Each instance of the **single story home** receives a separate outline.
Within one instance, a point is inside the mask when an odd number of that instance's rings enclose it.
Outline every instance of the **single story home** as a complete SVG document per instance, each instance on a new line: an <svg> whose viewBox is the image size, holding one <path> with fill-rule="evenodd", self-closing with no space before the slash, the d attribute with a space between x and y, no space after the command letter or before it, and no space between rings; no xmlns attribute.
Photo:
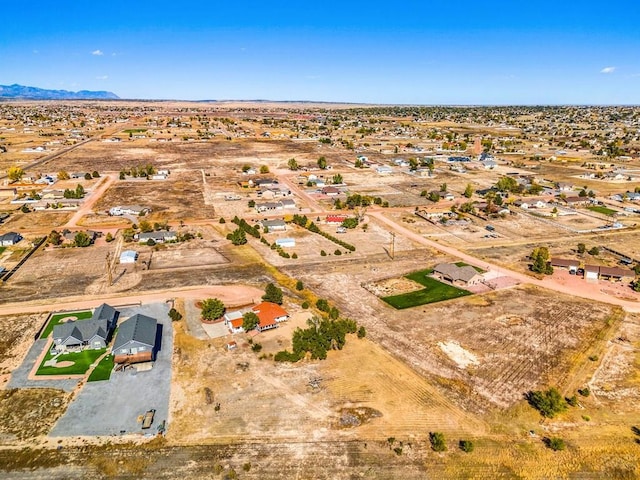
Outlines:
<svg viewBox="0 0 640 480"><path fill-rule="evenodd" d="M176 232L161 230L159 231L147 232L143 232L138 234L138 241L141 243L145 243L151 240L157 243L161 243L173 241L177 240Z"/></svg>
<svg viewBox="0 0 640 480"><path fill-rule="evenodd" d="M385 165L381 165L376 168L376 172L380 175L385 175L393 173L393 169L389 166Z"/></svg>
<svg viewBox="0 0 640 480"><path fill-rule="evenodd" d="M278 323L285 321L289 318L289 314L280 306L274 303L268 302L262 302L251 309L259 317L259 323L256 329L260 332L278 327Z"/></svg>
<svg viewBox="0 0 640 480"><path fill-rule="evenodd" d="M286 231L287 228L285 220L277 219L270 220L266 219L261 222L263 227L268 229L269 232L282 231Z"/></svg>
<svg viewBox="0 0 640 480"><path fill-rule="evenodd" d="M6 247L7 246L11 246L16 244L22 240L23 238L21 235L15 232L9 232L2 235L0 235L0 246Z"/></svg>
<svg viewBox="0 0 640 480"><path fill-rule="evenodd" d="M224 323L229 329L231 333L239 333L244 332L243 325L243 316L245 312L241 310L235 311L229 311L224 314Z"/></svg>
<svg viewBox="0 0 640 480"><path fill-rule="evenodd" d="M256 203L255 208L258 213L266 212L268 211L272 211L283 210L284 206L283 206L282 202L266 202L264 203Z"/></svg>
<svg viewBox="0 0 640 480"><path fill-rule="evenodd" d="M131 264L135 263L138 257L138 253L136 251L132 250L126 250L121 253L119 260L120 264Z"/></svg>
<svg viewBox="0 0 640 480"><path fill-rule="evenodd" d="M133 215L138 216L142 214L148 214L152 209L138 205L128 205L126 206L118 206L114 207L109 210L109 215L116 216L129 215Z"/></svg>
<svg viewBox="0 0 640 480"><path fill-rule="evenodd" d="M451 263L441 263L434 267L433 273L436 278L447 281L454 285L460 285L464 286L469 285L476 285L482 282L483 277L476 269L469 265L461 266Z"/></svg>
<svg viewBox="0 0 640 480"><path fill-rule="evenodd" d="M280 202L282 205L284 209L293 209L298 208L294 199L282 199Z"/></svg>
<svg viewBox="0 0 640 480"><path fill-rule="evenodd" d="M71 321L55 325L53 329L53 344L52 349L57 352L76 351L87 349L98 349L105 348L116 325L119 314L120 313L108 304L103 304L96 308L91 318L86 320Z"/></svg>
<svg viewBox="0 0 640 480"><path fill-rule="evenodd" d="M140 314L136 314L120 324L113 344L112 351L114 358L114 362L118 364L128 364L153 361L156 347L157 323L157 319Z"/></svg>
<svg viewBox="0 0 640 480"><path fill-rule="evenodd" d="M566 269L571 273L576 273L581 263L577 260L557 258L551 258L550 263L551 267L556 267Z"/></svg>
<svg viewBox="0 0 640 480"><path fill-rule="evenodd" d="M333 186L326 186L322 188L321 193L328 196L335 196L340 194L341 193L340 189L337 188Z"/></svg>
<svg viewBox="0 0 640 480"><path fill-rule="evenodd" d="M336 225L336 224L340 225L349 217L345 215L327 215L326 220L325 220L327 224Z"/></svg>

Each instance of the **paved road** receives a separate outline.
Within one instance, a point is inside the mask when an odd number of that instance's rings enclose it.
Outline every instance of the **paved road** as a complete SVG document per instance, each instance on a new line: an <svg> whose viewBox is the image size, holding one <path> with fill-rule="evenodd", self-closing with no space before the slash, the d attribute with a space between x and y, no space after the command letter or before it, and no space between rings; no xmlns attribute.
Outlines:
<svg viewBox="0 0 640 480"><path fill-rule="evenodd" d="M640 312L640 301L627 300L605 294L600 291L600 285L584 282L579 285L569 285L563 284L550 277L546 277L541 280L532 277L477 258L450 246L443 245L438 242L428 239L400 225L386 217L381 211L369 211L368 214L398 233L419 244L427 246L460 259L469 264L514 278L521 282L534 285L561 293L620 306L630 312ZM640 296L636 294L639 300Z"/></svg>

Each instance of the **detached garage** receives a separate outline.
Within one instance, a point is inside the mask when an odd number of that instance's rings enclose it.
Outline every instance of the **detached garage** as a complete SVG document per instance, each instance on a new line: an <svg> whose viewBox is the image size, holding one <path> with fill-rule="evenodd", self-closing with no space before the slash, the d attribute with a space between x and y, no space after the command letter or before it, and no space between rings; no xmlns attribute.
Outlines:
<svg viewBox="0 0 640 480"><path fill-rule="evenodd" d="M130 264L135 263L138 257L138 253L135 251L131 250L127 250L122 252L120 256L120 260L119 260L121 264Z"/></svg>

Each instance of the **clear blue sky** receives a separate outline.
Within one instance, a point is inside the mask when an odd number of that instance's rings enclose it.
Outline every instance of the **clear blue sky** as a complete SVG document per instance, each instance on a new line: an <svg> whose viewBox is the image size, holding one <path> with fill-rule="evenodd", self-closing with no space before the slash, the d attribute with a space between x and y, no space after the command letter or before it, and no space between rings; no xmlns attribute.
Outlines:
<svg viewBox="0 0 640 480"><path fill-rule="evenodd" d="M315 2L251 1L105 1L99 2L38 0L30 2L2 2L0 36L0 84L16 83L44 88L109 90L124 98L163 99L266 99L428 104L640 104L640 0L470 1L319 1Z"/></svg>

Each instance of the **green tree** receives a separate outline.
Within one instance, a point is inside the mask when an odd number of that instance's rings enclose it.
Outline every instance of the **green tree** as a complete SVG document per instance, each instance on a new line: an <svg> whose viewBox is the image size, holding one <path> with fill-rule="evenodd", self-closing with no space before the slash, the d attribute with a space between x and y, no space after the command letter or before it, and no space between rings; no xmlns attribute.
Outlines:
<svg viewBox="0 0 640 480"><path fill-rule="evenodd" d="M99 172L95 170L94 170L91 175L94 178L99 178L100 176Z"/></svg>
<svg viewBox="0 0 640 480"><path fill-rule="evenodd" d="M440 191L443 192L447 192L447 185L446 183L442 183L440 186Z"/></svg>
<svg viewBox="0 0 640 480"><path fill-rule="evenodd" d="M582 255L583 254L586 252L586 246L584 243L580 243L577 245L577 249L578 253Z"/></svg>
<svg viewBox="0 0 640 480"><path fill-rule="evenodd" d="M460 440L459 445L460 450L461 450L467 453L471 453L474 449L474 445L472 441L468 440Z"/></svg>
<svg viewBox="0 0 640 480"><path fill-rule="evenodd" d="M553 267L549 264L550 256L549 251L547 247L537 247L532 251L531 258L533 262L531 269L533 272L546 274L549 275L553 273Z"/></svg>
<svg viewBox="0 0 640 480"><path fill-rule="evenodd" d="M343 182L343 178L341 174L335 174L332 179L332 183L335 184L342 184Z"/></svg>
<svg viewBox="0 0 640 480"><path fill-rule="evenodd" d="M23 169L17 166L10 166L7 171L7 175L8 177L11 182L15 182L21 180L25 173Z"/></svg>
<svg viewBox="0 0 640 480"><path fill-rule="evenodd" d="M288 160L288 168L293 171L300 169L298 163L295 158L292 158Z"/></svg>
<svg viewBox="0 0 640 480"><path fill-rule="evenodd" d="M178 321L182 319L182 315L174 308L171 308L168 314L168 315L172 321Z"/></svg>
<svg viewBox="0 0 640 480"><path fill-rule="evenodd" d="M243 245L247 243L246 235L244 231L240 228L238 228L232 232L228 234L226 238L232 242L232 244L237 246L239 245Z"/></svg>
<svg viewBox="0 0 640 480"><path fill-rule="evenodd" d="M51 244L57 246L61 244L62 242L62 236L58 231L54 230L52 230L48 237L47 241Z"/></svg>
<svg viewBox="0 0 640 480"><path fill-rule="evenodd" d="M251 312L246 312L243 316L243 321L242 326L245 332L248 332L255 329L259 323L259 317L254 312L250 311Z"/></svg>
<svg viewBox="0 0 640 480"><path fill-rule="evenodd" d="M70 176L68 172L64 170L62 170L58 172L57 175L58 180L67 180L71 177Z"/></svg>
<svg viewBox="0 0 640 480"><path fill-rule="evenodd" d="M440 196L437 192L430 192L428 197L430 201L435 202L436 202L440 201L441 197Z"/></svg>
<svg viewBox="0 0 640 480"><path fill-rule="evenodd" d="M242 168L242 172L244 173L248 172L252 168L250 164L244 164Z"/></svg>
<svg viewBox="0 0 640 480"><path fill-rule="evenodd" d="M114 239L113 234L110 232L108 232L105 238L105 241L108 243L112 242Z"/></svg>
<svg viewBox="0 0 640 480"><path fill-rule="evenodd" d="M358 219L354 217L351 217L344 219L341 225L342 226L349 229L353 229L357 227L358 225Z"/></svg>
<svg viewBox="0 0 640 480"><path fill-rule="evenodd" d="M225 307L222 301L216 298L209 298L202 301L201 314L203 319L212 321L217 319L223 316L225 312Z"/></svg>
<svg viewBox="0 0 640 480"><path fill-rule="evenodd" d="M550 438L545 438L543 441L545 445L549 448L554 451L560 451L565 449L566 447L564 440L558 437L552 437Z"/></svg>
<svg viewBox="0 0 640 480"><path fill-rule="evenodd" d="M519 190L519 186L516 180L511 177L506 176L499 179L496 184L496 188L501 191L516 192Z"/></svg>
<svg viewBox="0 0 640 480"><path fill-rule="evenodd" d="M144 233L152 232L153 231L153 227L151 223L149 221L145 220L141 220L139 224L140 231Z"/></svg>
<svg viewBox="0 0 640 480"><path fill-rule="evenodd" d="M447 450L447 448L444 434L440 432L429 432L429 438L431 445L432 450L438 452L442 452Z"/></svg>
<svg viewBox="0 0 640 480"><path fill-rule="evenodd" d="M77 232L74 238L74 245L77 247L87 247L92 244L90 237L84 232Z"/></svg>
<svg viewBox="0 0 640 480"><path fill-rule="evenodd" d="M22 213L29 213L31 211L27 205L28 204L23 204L20 210L21 210Z"/></svg>
<svg viewBox="0 0 640 480"><path fill-rule="evenodd" d="M304 285L302 281L300 280L299 279L296 283L296 290L300 291L304 289Z"/></svg>
<svg viewBox="0 0 640 480"><path fill-rule="evenodd" d="M125 180L126 176L125 178L125 174L122 170L119 174L119 180Z"/></svg>
<svg viewBox="0 0 640 480"><path fill-rule="evenodd" d="M327 167L327 161L325 157L323 156L321 156L317 161L317 165L319 169L325 170Z"/></svg>
<svg viewBox="0 0 640 480"><path fill-rule="evenodd" d="M537 410L538 410L543 417L552 418L566 410L567 404L564 398L554 386L545 391L530 391L526 394L526 398L530 405Z"/></svg>
<svg viewBox="0 0 640 480"><path fill-rule="evenodd" d="M89 172L85 173L84 178L86 180L91 180L92 178L91 173L87 173Z"/></svg>
<svg viewBox="0 0 640 480"><path fill-rule="evenodd" d="M360 339L364 338L366 335L366 330L364 326L360 326L357 332L357 337Z"/></svg>
<svg viewBox="0 0 640 480"><path fill-rule="evenodd" d="M467 185L465 189L464 190L464 196L470 199L473 194L473 188L470 183L467 183Z"/></svg>
<svg viewBox="0 0 640 480"><path fill-rule="evenodd" d="M281 305L283 302L283 293L281 289L272 283L268 283L265 289L265 294L261 297L265 301L275 303Z"/></svg>
<svg viewBox="0 0 640 480"><path fill-rule="evenodd" d="M589 255L596 256L598 256L600 253L599 247L595 246L588 250Z"/></svg>
<svg viewBox="0 0 640 480"><path fill-rule="evenodd" d="M262 174L266 174L270 172L269 167L266 165L261 165L260 169L260 173Z"/></svg>

